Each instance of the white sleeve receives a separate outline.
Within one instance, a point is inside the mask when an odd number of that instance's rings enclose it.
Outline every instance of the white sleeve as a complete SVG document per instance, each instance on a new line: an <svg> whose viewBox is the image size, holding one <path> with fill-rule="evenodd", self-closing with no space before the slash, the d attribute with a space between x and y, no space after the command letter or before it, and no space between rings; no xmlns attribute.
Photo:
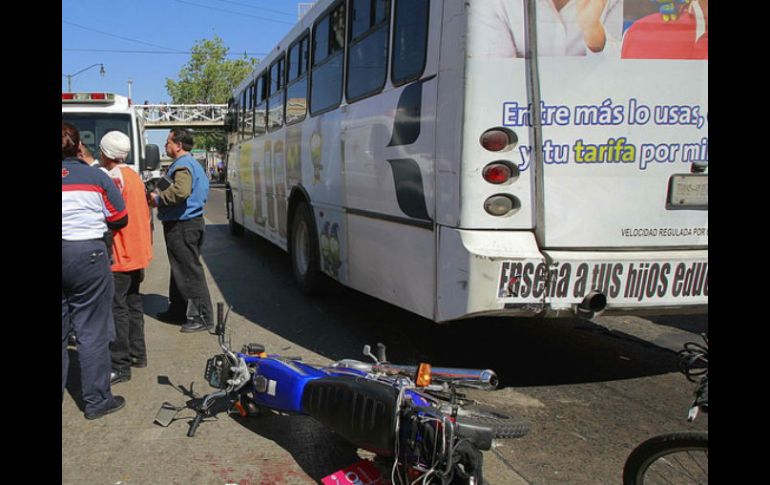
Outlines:
<svg viewBox="0 0 770 485"><path fill-rule="evenodd" d="M469 3L469 14L467 40L469 57L491 58L508 57L517 57L517 51L511 26L504 0L474 0Z"/></svg>

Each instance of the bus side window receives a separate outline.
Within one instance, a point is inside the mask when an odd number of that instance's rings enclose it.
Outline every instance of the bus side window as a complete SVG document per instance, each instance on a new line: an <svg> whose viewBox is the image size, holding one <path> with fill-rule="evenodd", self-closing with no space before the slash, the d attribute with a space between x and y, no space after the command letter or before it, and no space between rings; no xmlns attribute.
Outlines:
<svg viewBox="0 0 770 485"><path fill-rule="evenodd" d="M268 131L273 131L283 126L283 115L284 103L283 96L284 90L285 62L283 52L281 57L272 64L269 70L270 74L270 78L268 106Z"/></svg>
<svg viewBox="0 0 770 485"><path fill-rule="evenodd" d="M351 0L350 29L350 42L348 52L348 65L346 98L351 102L380 92L384 87L387 76L388 42L389 36L389 10L390 0Z"/></svg>
<svg viewBox="0 0 770 485"><path fill-rule="evenodd" d="M244 103L244 138L248 139L253 137L254 111L253 113L254 103L253 93L254 89L254 83L251 83L244 91L245 102Z"/></svg>
<svg viewBox="0 0 770 485"><path fill-rule="evenodd" d="M287 125L301 121L306 117L307 107L307 71L309 40L308 34L305 34L302 38L290 47L288 58L287 75L286 118Z"/></svg>
<svg viewBox="0 0 770 485"><path fill-rule="evenodd" d="M315 24L313 31L312 64L310 98L310 110L312 116L337 108L341 102L342 94L343 56L345 37L345 3L340 1L336 7Z"/></svg>
<svg viewBox="0 0 770 485"><path fill-rule="evenodd" d="M421 76L424 70L427 56L428 21L430 4L429 0L395 0L395 14L392 65L392 81L394 85L401 85L417 79Z"/></svg>
<svg viewBox="0 0 770 485"><path fill-rule="evenodd" d="M266 131L267 105L266 89L267 72L263 72L257 79L256 90L255 126L255 136L263 135Z"/></svg>
<svg viewBox="0 0 770 485"><path fill-rule="evenodd" d="M244 90L241 96L240 105L239 127L240 135L240 139L243 140L246 136L246 116L247 98L247 94L248 90Z"/></svg>

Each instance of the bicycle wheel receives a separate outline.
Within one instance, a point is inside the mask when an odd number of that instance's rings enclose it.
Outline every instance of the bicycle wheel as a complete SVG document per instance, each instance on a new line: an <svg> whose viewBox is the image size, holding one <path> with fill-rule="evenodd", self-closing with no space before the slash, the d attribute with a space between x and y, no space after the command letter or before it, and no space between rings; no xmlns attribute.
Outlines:
<svg viewBox="0 0 770 485"><path fill-rule="evenodd" d="M530 424L521 418L512 416L492 408L478 405L468 405L458 409L456 420L460 423L476 424L493 427L495 438L503 439L516 438L526 435L530 429Z"/></svg>
<svg viewBox="0 0 770 485"><path fill-rule="evenodd" d="M623 485L684 484L688 485L697 484L708 484L708 434L703 432L690 432L688 433L674 433L657 436L642 443L633 450L626 460L623 472Z"/></svg>

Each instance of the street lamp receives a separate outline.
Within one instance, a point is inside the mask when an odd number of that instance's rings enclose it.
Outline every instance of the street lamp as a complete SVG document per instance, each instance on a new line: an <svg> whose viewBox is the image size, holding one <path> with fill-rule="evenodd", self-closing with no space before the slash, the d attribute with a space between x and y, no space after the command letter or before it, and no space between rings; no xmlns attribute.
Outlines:
<svg viewBox="0 0 770 485"><path fill-rule="evenodd" d="M96 66L101 66L99 73L102 78L106 72L102 63L96 63L81 70L73 74L63 74L62 76L67 78L67 85L68 83L67 91L71 93L71 82L72 78Z"/></svg>

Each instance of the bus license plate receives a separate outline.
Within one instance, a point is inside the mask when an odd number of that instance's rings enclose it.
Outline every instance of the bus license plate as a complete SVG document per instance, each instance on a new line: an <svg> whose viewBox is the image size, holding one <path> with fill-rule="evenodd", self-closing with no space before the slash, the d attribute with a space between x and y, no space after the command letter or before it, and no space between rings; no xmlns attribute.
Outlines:
<svg viewBox="0 0 770 485"><path fill-rule="evenodd" d="M669 183L669 188L667 208L672 209L708 209L708 174L683 174L672 176Z"/></svg>

